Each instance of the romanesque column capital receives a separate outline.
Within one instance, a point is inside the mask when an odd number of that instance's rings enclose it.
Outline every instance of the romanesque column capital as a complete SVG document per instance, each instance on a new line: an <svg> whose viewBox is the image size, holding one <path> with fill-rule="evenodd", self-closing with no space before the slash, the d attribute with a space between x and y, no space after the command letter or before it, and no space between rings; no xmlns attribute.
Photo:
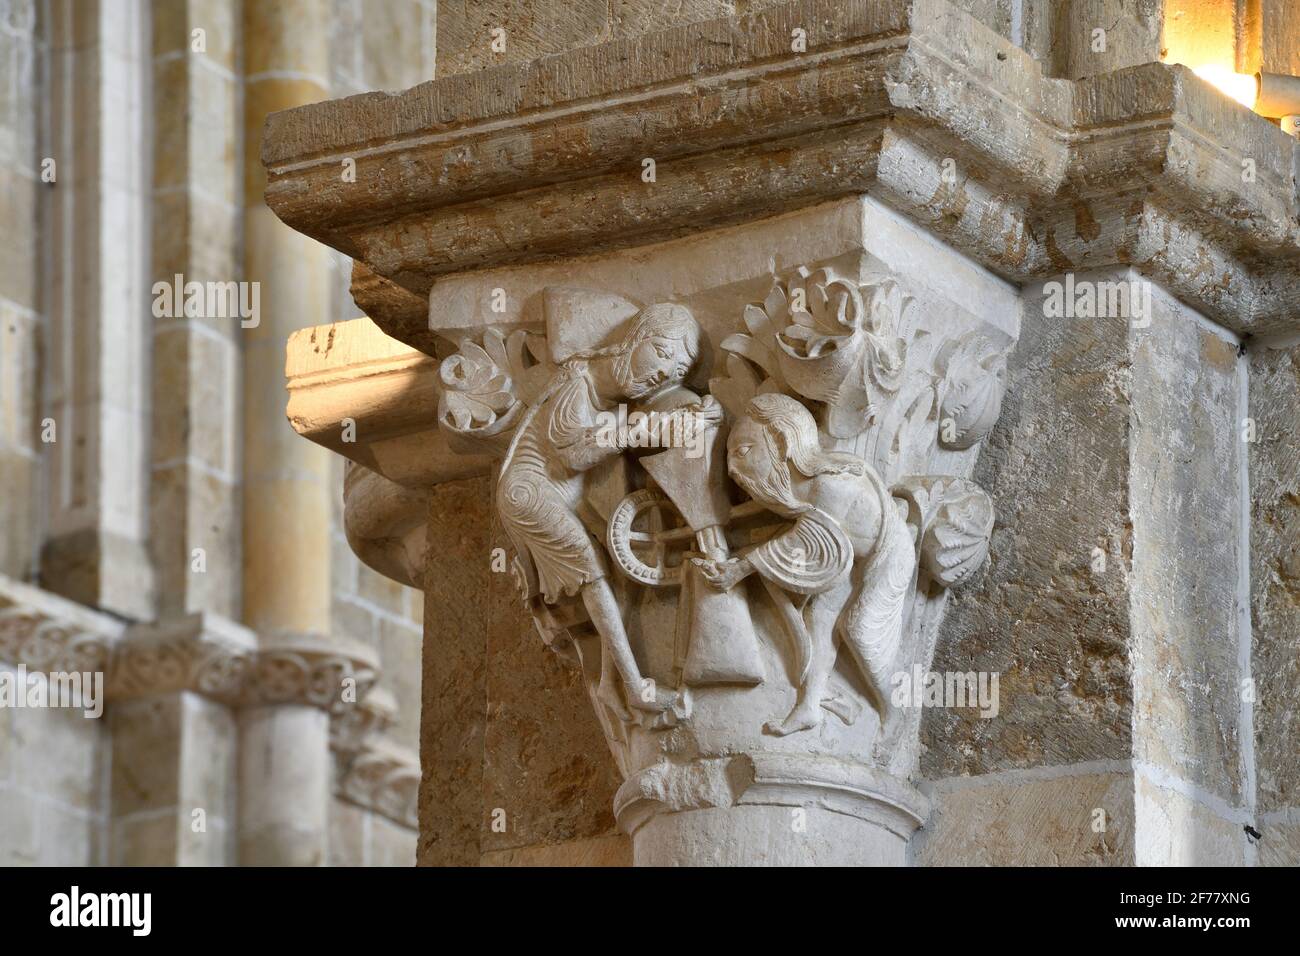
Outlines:
<svg viewBox="0 0 1300 956"><path fill-rule="evenodd" d="M496 474L496 509L511 548L511 567L541 640L578 667L624 782L614 809L642 861L671 860L693 827L732 828L738 862L771 843L780 859L800 859L805 815L830 860L896 862L929 806L909 782L916 764L919 710L890 702L898 674L927 669L947 591L976 574L989 553L995 511L970 471L1002 408L1006 357L1020 330L1015 295L946 252L954 271L939 281L910 265L940 248L877 203L849 199L842 204L695 238L688 251L671 242L639 252L637 270L618 256L585 265L455 279L438 290L429 307L444 323L462 321L457 308L503 283L513 300L494 325L463 324L443 352L423 426L377 428L384 416L371 414L370 437L344 449L352 460L347 506L378 513L407 497L366 461L408 481L418 465L454 477L457 457ZM348 322L334 330L348 364L314 370L315 388L352 387L362 408L374 392L352 369L381 367L352 345L373 333ZM367 522L395 556L406 553L398 537L378 531L413 522L425 499L410 495L405 521ZM457 599L430 583L429 601ZM321 337L301 332L291 350ZM306 392L291 386L291 410ZM437 437L439 456L422 457Z"/></svg>

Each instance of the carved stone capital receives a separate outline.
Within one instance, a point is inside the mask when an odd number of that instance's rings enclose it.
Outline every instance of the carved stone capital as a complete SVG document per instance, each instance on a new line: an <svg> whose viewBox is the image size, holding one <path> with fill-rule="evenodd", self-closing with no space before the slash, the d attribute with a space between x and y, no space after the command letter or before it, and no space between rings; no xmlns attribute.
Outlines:
<svg viewBox="0 0 1300 956"><path fill-rule="evenodd" d="M321 708L332 714L340 714L364 699L377 678L378 657L372 648L353 642L307 635L288 634L265 637L254 659L250 662L243 690L242 705L247 706L271 704L302 704Z"/></svg>
<svg viewBox="0 0 1300 956"><path fill-rule="evenodd" d="M1018 335L1019 305L1014 292L941 247L876 202L852 201L638 252L639 271L617 254L576 269L570 264L446 281L429 305L446 332L436 416L405 440L413 458L437 429L448 459L488 460L496 473L498 515L512 544L514 574L542 641L579 667L615 760L626 778L615 809L644 862L697 829L747 821L718 845L736 846L740 863L772 844L777 858L798 860L801 843L786 841L791 810L814 815L821 845L858 847L844 862L902 862L908 837L926 816L927 804L907 781L915 771L919 715L888 703L895 675L928 665L946 591L975 575L987 555L995 515L987 495L969 478L976 458L1000 411L1007 353ZM363 464L355 452L348 507L402 500ZM498 324L458 307L504 282L516 294ZM389 527L411 526L424 503L415 495ZM953 272L921 273L912 264L936 256ZM812 257L773 272L770 265L802 253ZM675 290L671 301L654 298L665 283Z"/></svg>
<svg viewBox="0 0 1300 956"><path fill-rule="evenodd" d="M247 678L257 651L257 636L245 627L212 615L192 614L158 624L138 625L130 629L116 650L109 667L108 688L110 699L123 699L154 694L190 691L235 706L243 699Z"/></svg>

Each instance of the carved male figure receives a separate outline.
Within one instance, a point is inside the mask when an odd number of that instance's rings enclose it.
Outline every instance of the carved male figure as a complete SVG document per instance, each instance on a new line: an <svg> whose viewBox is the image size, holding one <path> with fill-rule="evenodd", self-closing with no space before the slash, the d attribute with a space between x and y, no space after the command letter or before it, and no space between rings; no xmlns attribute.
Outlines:
<svg viewBox="0 0 1300 956"><path fill-rule="evenodd" d="M740 487L769 511L793 521L790 526L748 552L723 562L700 561L709 583L725 591L753 573L760 574L798 650L799 685L794 708L784 720L767 724L766 731L781 736L819 726L840 639L848 644L878 709L884 713L886 684L901 640L905 599L913 585L916 556L910 534L881 478L868 463L854 454L822 451L814 417L797 399L777 393L755 395L728 437L728 471Z"/></svg>
<svg viewBox="0 0 1300 956"><path fill-rule="evenodd" d="M497 498L500 517L515 547L528 592L551 605L578 593L602 641L602 673L597 696L617 713L626 713L624 703L641 710L662 711L671 705L674 694L660 690L648 694L624 628L621 613L608 579L606 559L581 518L585 472L623 451L609 441L600 414L623 401L641 410L659 410L694 405L703 420L718 420L722 409L710 399L700 406L696 395L682 386L699 355L701 331L689 311L678 304L656 304L642 310L619 345L577 353L565 362L518 427L501 467Z"/></svg>

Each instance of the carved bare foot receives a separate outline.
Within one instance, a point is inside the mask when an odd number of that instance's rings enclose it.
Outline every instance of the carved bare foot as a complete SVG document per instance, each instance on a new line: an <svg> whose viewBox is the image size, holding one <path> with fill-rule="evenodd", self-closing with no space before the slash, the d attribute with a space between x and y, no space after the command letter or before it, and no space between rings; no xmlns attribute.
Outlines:
<svg viewBox="0 0 1300 956"><path fill-rule="evenodd" d="M770 721L763 726L766 733L777 736L783 736L818 727L822 721L820 707L816 702L805 700L797 705L782 722Z"/></svg>

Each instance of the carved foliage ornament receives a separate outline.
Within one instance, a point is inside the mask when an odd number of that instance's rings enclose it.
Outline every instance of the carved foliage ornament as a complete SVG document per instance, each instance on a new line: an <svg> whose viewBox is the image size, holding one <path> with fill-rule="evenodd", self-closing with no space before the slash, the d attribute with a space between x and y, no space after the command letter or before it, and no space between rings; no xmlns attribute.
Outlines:
<svg viewBox="0 0 1300 956"><path fill-rule="evenodd" d="M1005 389L1005 345L971 326L931 321L892 275L849 278L827 269L801 268L774 279L765 299L740 308L733 331L720 336L715 376L703 395L688 387L698 376L704 333L687 307L662 302L644 307L605 293L549 288L544 295L545 333L491 331L444 361L440 425L460 448L499 456L497 506L514 548L515 575L544 640L582 665L600 718L626 774L636 772L633 743L639 735L686 731L698 750L754 748L759 740L808 733L835 716L857 750L888 738L890 678L916 654L922 621L946 589L969 579L987 555L994 514L989 497L963 474L928 474L935 460L968 472L973 458L962 454L990 433ZM668 415L698 440L649 448L609 435L610 415L638 421ZM697 719L701 707L737 708L739 741L706 740Z"/></svg>

